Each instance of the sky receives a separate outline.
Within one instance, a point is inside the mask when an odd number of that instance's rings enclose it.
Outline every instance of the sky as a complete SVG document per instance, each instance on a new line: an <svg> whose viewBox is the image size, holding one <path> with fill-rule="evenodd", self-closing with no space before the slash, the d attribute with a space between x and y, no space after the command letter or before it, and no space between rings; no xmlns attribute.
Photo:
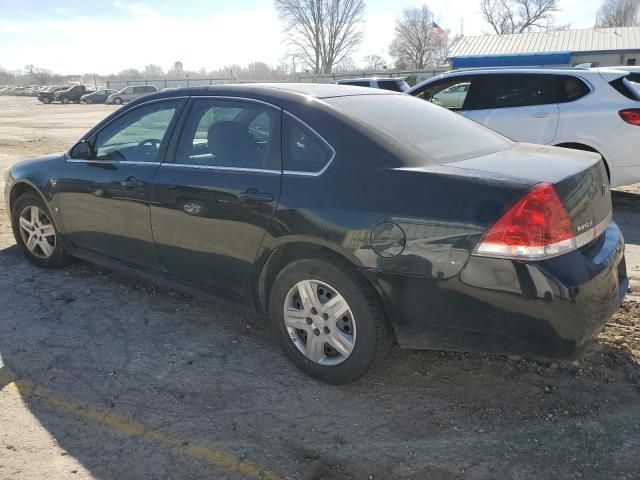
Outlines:
<svg viewBox="0 0 640 480"><path fill-rule="evenodd" d="M287 48L282 29L271 0L182 0L178 1L138 0L0 0L0 67L10 70L21 69L30 64L62 74L115 73L127 68L143 69L146 64L157 64L167 70L179 59L187 70L212 70L231 64L245 65L257 60L275 66L286 56ZM490 27L482 19L477 0L366 0L367 10L364 43L352 56L357 65L363 64L365 55L379 54L389 62L388 46L392 39L395 22L405 7L428 5L440 26L457 35L463 23L465 36L490 33ZM600 0L559 0L562 10L556 15L555 24L571 24L572 28L588 28L593 25Z"/></svg>

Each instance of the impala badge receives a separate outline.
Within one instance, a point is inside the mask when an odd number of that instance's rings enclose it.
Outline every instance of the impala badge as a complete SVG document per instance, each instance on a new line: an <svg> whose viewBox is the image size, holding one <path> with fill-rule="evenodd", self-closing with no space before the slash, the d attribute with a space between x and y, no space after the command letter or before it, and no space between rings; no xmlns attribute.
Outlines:
<svg viewBox="0 0 640 480"><path fill-rule="evenodd" d="M601 186L601 193L603 197L606 197L607 195L607 187L605 183L604 182Z"/></svg>
<svg viewBox="0 0 640 480"><path fill-rule="evenodd" d="M578 233L582 232L592 227L594 222L593 221L593 220L588 221L588 222L578 225L577 228L576 227Z"/></svg>

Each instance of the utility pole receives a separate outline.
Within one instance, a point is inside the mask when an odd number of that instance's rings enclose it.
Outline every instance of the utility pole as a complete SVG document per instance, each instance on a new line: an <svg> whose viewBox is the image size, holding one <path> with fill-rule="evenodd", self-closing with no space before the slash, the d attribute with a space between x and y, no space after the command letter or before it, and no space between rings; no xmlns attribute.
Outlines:
<svg viewBox="0 0 640 480"><path fill-rule="evenodd" d="M464 19L461 18L460 23L460 36L463 37L464 35Z"/></svg>

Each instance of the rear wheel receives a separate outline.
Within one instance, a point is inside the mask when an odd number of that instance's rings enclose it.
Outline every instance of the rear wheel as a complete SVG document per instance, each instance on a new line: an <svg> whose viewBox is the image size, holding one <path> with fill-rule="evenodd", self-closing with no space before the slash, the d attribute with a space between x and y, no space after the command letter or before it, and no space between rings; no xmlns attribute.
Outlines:
<svg viewBox="0 0 640 480"><path fill-rule="evenodd" d="M61 99L60 97L61 103L65 104L69 104L70 103L70 99L66 96L62 96Z"/></svg>
<svg viewBox="0 0 640 480"><path fill-rule="evenodd" d="M19 197L12 208L12 226L15 239L27 258L38 267L53 268L61 267L69 263L71 259L65 250L57 230L51 219L50 214L45 204L37 194L29 192Z"/></svg>
<svg viewBox="0 0 640 480"><path fill-rule="evenodd" d="M113 100L113 103L117 105L121 105L123 102L123 100L121 98L117 97Z"/></svg>
<svg viewBox="0 0 640 480"><path fill-rule="evenodd" d="M47 97L43 97L45 98L42 98L42 102L45 104L50 104L51 102L51 98Z"/></svg>
<svg viewBox="0 0 640 480"><path fill-rule="evenodd" d="M297 260L284 268L274 281L269 300L269 315L285 352L297 367L305 373L321 381L332 384L344 384L352 382L363 376L377 360L381 360L389 350L393 336L379 298L370 285L347 264L330 258Z"/></svg>
<svg viewBox="0 0 640 480"><path fill-rule="evenodd" d="M86 98L85 100L84 98L84 102L87 104L92 104L93 102L91 98Z"/></svg>

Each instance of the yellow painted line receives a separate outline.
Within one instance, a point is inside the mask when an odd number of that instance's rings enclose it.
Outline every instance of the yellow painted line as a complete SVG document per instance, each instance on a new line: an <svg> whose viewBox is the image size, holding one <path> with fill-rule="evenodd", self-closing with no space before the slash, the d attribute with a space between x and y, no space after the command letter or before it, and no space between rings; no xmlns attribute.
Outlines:
<svg viewBox="0 0 640 480"><path fill-rule="evenodd" d="M139 437L164 447L178 450L194 458L202 460L221 468L237 471L247 476L267 480L289 480L288 478L273 471L266 469L251 461L245 461L233 455L204 444L196 442L186 441L177 437L159 430L150 428L141 423L111 411L79 402L43 387L24 380L15 380L5 386L17 390L27 399L36 399L47 406L57 410L73 414L81 418L107 427L121 433L131 436Z"/></svg>

